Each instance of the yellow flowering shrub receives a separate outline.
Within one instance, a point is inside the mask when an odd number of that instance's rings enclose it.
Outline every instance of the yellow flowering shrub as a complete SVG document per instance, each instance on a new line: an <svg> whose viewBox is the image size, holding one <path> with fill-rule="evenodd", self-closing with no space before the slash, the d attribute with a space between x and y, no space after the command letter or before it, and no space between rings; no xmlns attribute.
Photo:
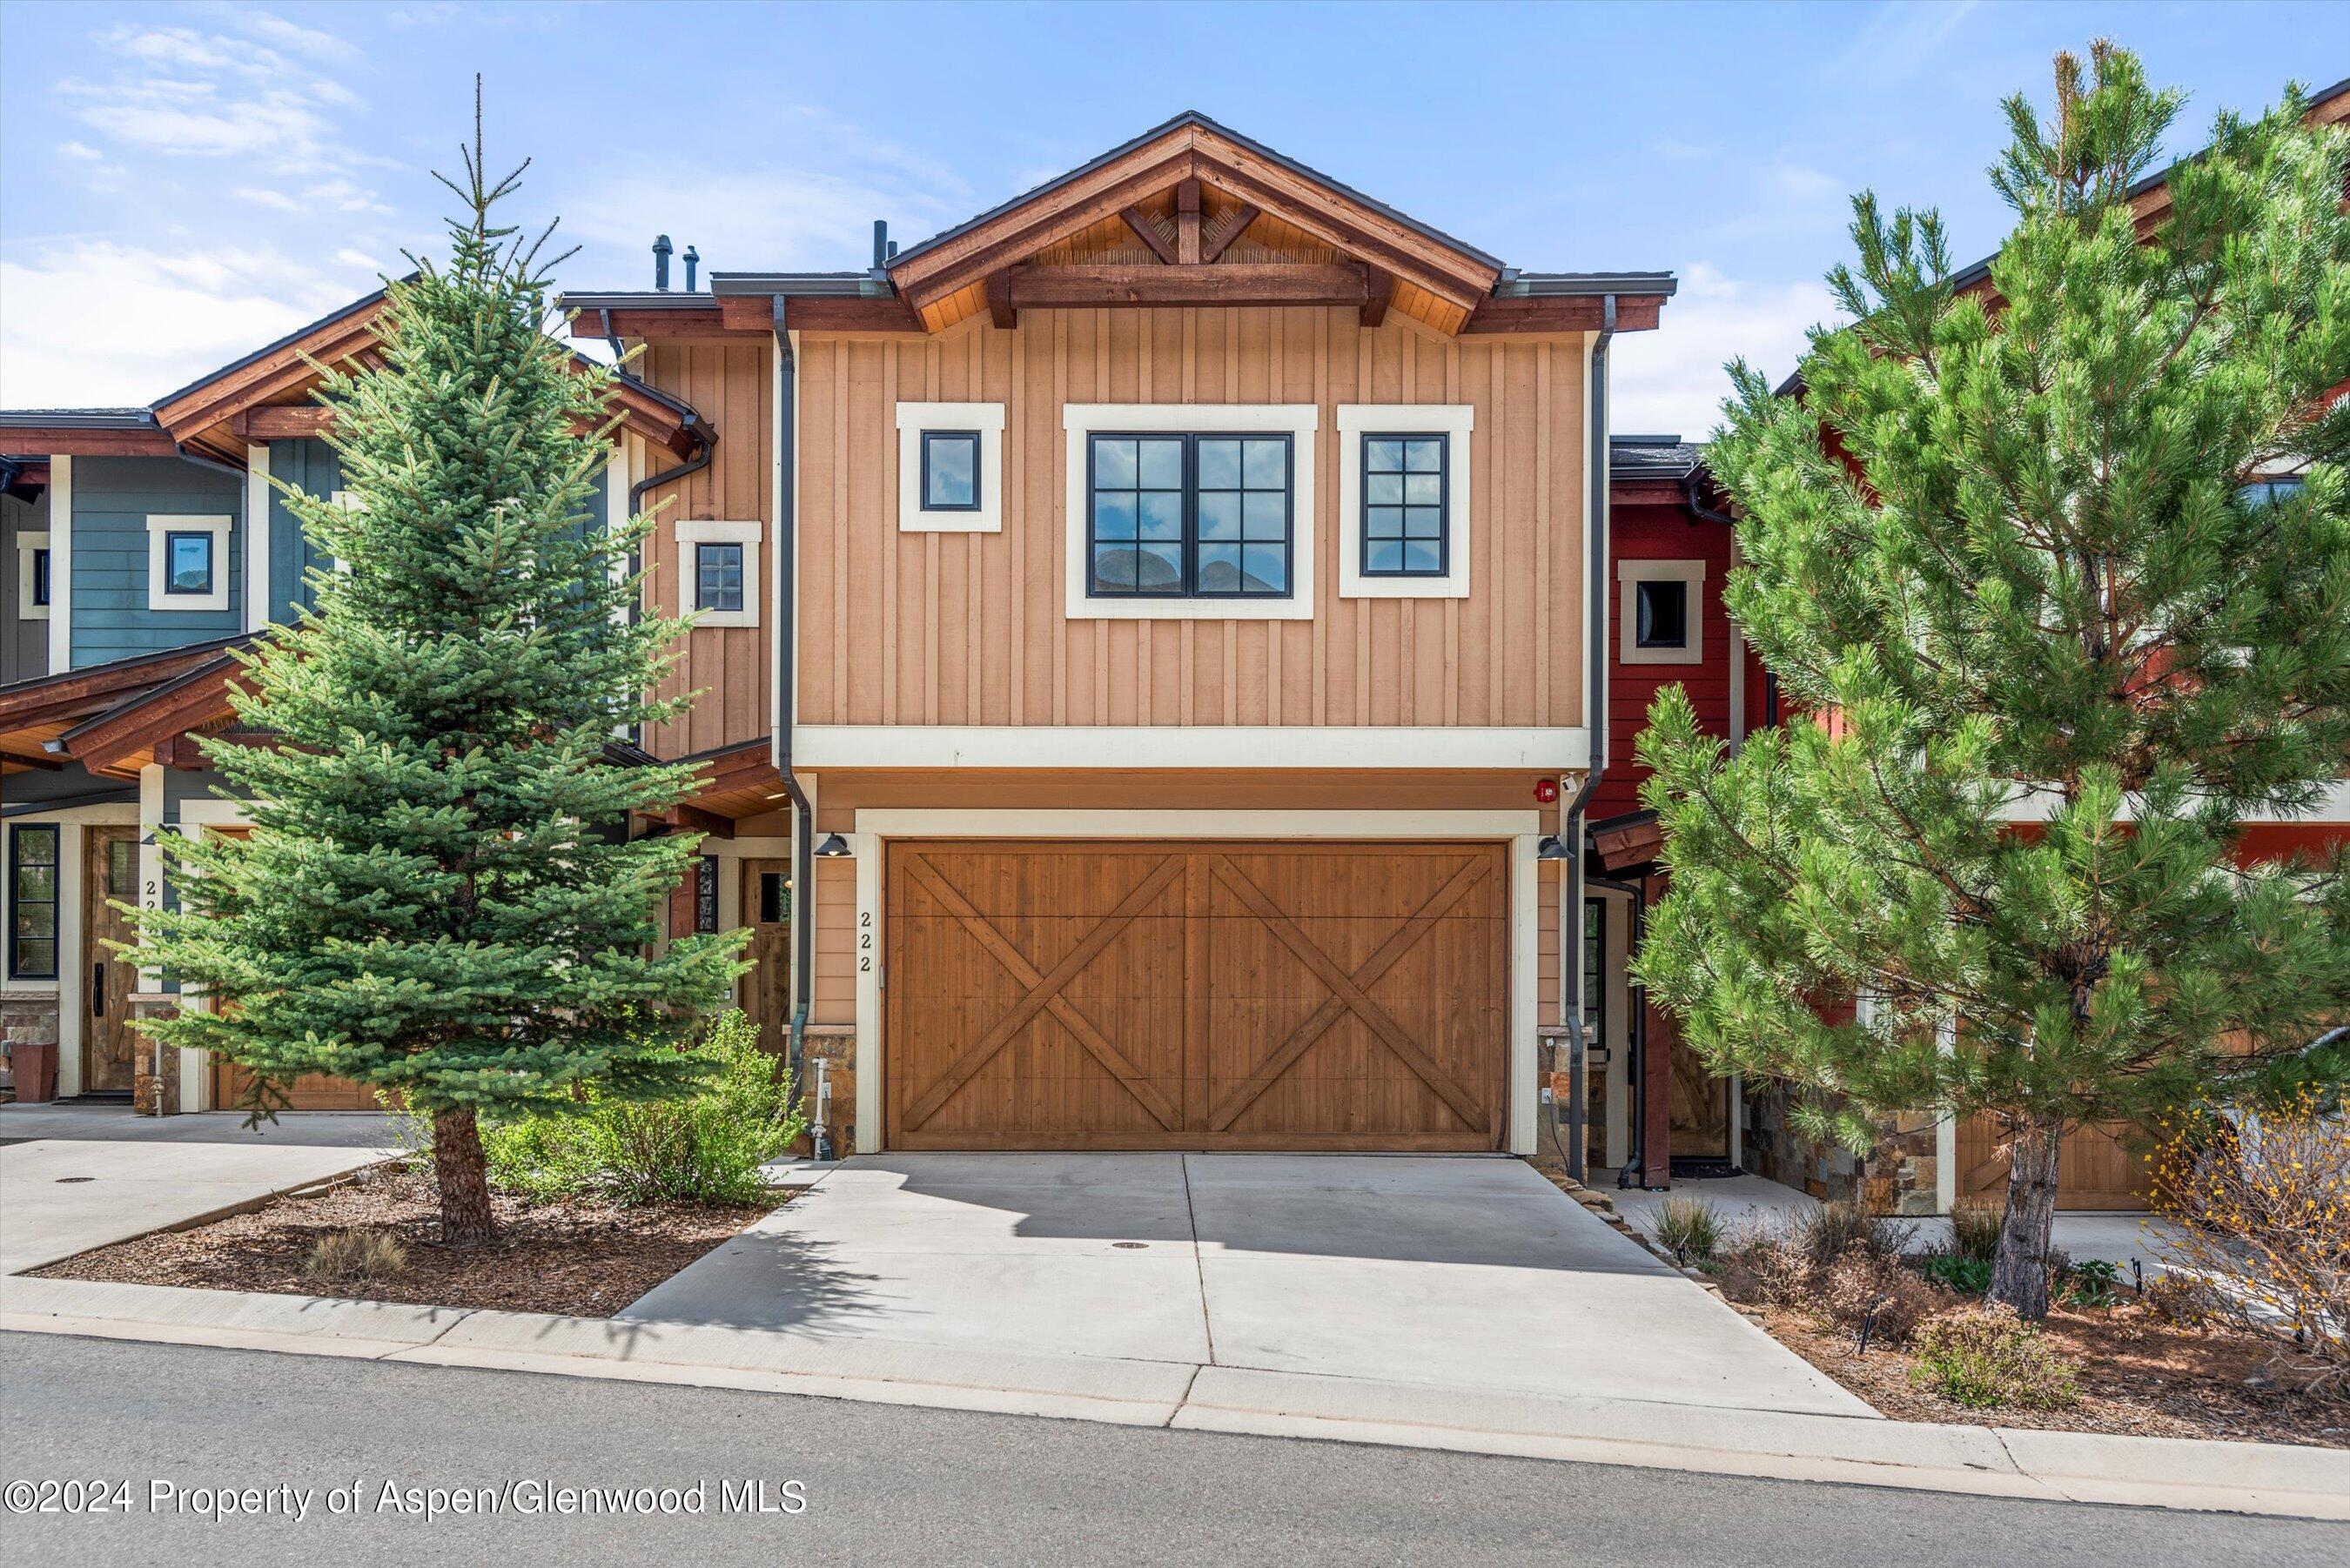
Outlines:
<svg viewBox="0 0 2350 1568"><path fill-rule="evenodd" d="M2350 1394L2350 1120L2336 1103L2310 1089L2222 1131L2207 1116L2169 1125L2157 1156L2157 1202L2178 1225L2158 1244L2165 1265L2207 1284L2209 1305L2237 1325L2277 1342L2281 1357L2297 1353L2296 1382Z"/></svg>

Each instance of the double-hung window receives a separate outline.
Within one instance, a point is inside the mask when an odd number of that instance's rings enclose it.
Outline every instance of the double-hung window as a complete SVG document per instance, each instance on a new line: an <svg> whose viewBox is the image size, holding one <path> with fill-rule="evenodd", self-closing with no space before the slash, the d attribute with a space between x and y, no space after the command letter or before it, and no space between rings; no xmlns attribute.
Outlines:
<svg viewBox="0 0 2350 1568"><path fill-rule="evenodd" d="M1275 598L1291 597L1295 574L1295 459L1293 436L1282 432L1165 433L1116 431L1091 434L1087 450L1087 595L1092 597Z"/></svg>
<svg viewBox="0 0 2350 1568"><path fill-rule="evenodd" d="M57 923L59 909L59 829L52 824L15 826L8 830L8 911L7 970L10 976L21 980L55 980L57 975Z"/></svg>

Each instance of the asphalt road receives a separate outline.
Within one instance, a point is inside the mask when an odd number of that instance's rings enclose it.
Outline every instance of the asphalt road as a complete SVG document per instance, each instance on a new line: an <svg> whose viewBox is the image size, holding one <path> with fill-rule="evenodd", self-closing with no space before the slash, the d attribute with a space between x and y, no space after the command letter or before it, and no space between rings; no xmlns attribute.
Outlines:
<svg viewBox="0 0 2350 1568"><path fill-rule="evenodd" d="M16 1513L23 1490L7 1488L0 1563L80 1564L611 1563L1540 1563L1887 1564L2069 1563L2338 1563L2350 1560L2350 1526L1961 1497L1010 1417L756 1394L36 1335L0 1334L0 1481L59 1481L52 1503L129 1497L127 1512ZM673 1488L681 1508L698 1482L703 1512L562 1514L567 1489ZM440 1513L487 1490L504 1510L494 1516ZM765 1512L745 1511L726 1488L763 1482ZM281 1512L215 1519L219 1492L243 1505ZM308 1518L281 1511L307 1488Z"/></svg>

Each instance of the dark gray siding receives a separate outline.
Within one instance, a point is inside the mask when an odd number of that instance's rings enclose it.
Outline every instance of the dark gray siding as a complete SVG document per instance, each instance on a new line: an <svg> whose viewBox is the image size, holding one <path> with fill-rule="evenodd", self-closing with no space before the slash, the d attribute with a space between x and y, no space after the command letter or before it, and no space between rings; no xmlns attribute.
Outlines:
<svg viewBox="0 0 2350 1568"><path fill-rule="evenodd" d="M49 626L46 620L26 620L19 618L19 554L16 542L21 532L45 532L48 528L47 490L31 503L0 495L0 684L31 679L47 673Z"/></svg>
<svg viewBox="0 0 2350 1568"><path fill-rule="evenodd" d="M85 457L73 465L72 666L78 669L230 635L242 628L242 535L243 484L239 476L172 458ZM217 612L151 609L148 601L149 515L158 514L226 515L233 519L224 569L229 585L228 609Z"/></svg>
<svg viewBox="0 0 2350 1568"><path fill-rule="evenodd" d="M281 625L291 622L296 607L312 608L314 597L306 579L310 567L329 566L328 557L312 547L281 493L273 484L270 502L269 619ZM270 476L319 498L328 497L342 485L338 459L332 448L317 438L280 439L270 443Z"/></svg>

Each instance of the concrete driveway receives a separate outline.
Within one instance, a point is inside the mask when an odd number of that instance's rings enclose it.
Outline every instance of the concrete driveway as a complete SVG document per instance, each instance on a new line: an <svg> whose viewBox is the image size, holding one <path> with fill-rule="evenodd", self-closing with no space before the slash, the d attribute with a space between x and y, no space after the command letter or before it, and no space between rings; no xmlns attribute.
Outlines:
<svg viewBox="0 0 2350 1568"><path fill-rule="evenodd" d="M1297 1373L1474 1392L1630 1399L1687 1406L1867 1417L1869 1407L1512 1158L1339 1156L968 1154L861 1158L822 1174L812 1190L634 1303L622 1319L762 1327L801 1335Z"/></svg>
<svg viewBox="0 0 2350 1568"><path fill-rule="evenodd" d="M390 1127L380 1116L342 1117L306 1127L297 1116L259 1134L241 1131L236 1112L144 1119L116 1106L0 1106L0 1275L14 1274L155 1230L183 1225L373 1163L390 1151Z"/></svg>

